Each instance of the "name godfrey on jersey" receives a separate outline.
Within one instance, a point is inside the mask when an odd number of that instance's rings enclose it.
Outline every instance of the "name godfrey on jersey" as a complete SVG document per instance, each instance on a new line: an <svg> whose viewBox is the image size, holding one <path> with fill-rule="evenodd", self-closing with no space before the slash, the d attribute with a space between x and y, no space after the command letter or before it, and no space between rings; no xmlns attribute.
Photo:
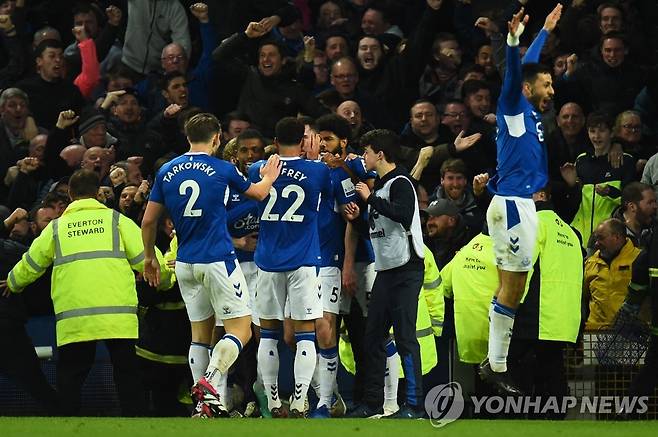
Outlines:
<svg viewBox="0 0 658 437"><path fill-rule="evenodd" d="M197 170L201 171L205 173L209 176L212 176L216 173L213 167L203 162L191 162L187 161L189 162L180 163L173 166L162 179L166 182L170 182L173 177L179 172L186 170Z"/></svg>

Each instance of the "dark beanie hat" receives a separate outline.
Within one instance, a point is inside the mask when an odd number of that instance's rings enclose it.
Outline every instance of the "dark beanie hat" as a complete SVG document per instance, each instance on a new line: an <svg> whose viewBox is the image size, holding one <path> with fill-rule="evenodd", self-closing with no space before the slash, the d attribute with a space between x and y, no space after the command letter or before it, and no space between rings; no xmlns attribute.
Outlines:
<svg viewBox="0 0 658 437"><path fill-rule="evenodd" d="M89 107L82 110L79 123L79 134L82 135L99 124L106 122L105 118L102 112L94 107Z"/></svg>

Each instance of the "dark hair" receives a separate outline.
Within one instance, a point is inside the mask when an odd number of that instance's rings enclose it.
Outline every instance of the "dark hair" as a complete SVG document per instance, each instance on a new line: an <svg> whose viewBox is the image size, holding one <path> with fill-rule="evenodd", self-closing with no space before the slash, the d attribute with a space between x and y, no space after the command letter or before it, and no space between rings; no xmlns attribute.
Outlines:
<svg viewBox="0 0 658 437"><path fill-rule="evenodd" d="M600 4L597 8L597 16L599 20L601 19L601 15L603 10L609 8L613 8L619 11L623 22L624 20L625 22L625 13L623 9L618 3L614 2L607 2Z"/></svg>
<svg viewBox="0 0 658 437"><path fill-rule="evenodd" d="M179 71L172 71L167 73L166 73L160 78L159 83L160 88L165 92L168 88L170 82L177 78L182 77L187 82L187 78L185 74Z"/></svg>
<svg viewBox="0 0 658 437"><path fill-rule="evenodd" d="M245 113L241 111L236 110L230 112L225 116L223 125L224 124L228 129L228 124L229 126L230 122L238 120L241 121L245 121L251 124L252 121L250 117Z"/></svg>
<svg viewBox="0 0 658 437"><path fill-rule="evenodd" d="M609 39L616 39L621 40L625 48L628 47L627 39L626 35L621 32L613 31L602 35L599 41L599 49L601 49L603 45L604 42Z"/></svg>
<svg viewBox="0 0 658 437"><path fill-rule="evenodd" d="M246 129L237 136L236 139L239 147L240 142L244 140L251 139L258 139L261 143L263 148L267 147L267 142L261 132L255 129Z"/></svg>
<svg viewBox="0 0 658 437"><path fill-rule="evenodd" d="M325 50L328 40L331 38L339 37L343 39L349 51L350 51L350 41L349 37L345 33L338 29L331 29L323 35L318 46L321 50Z"/></svg>
<svg viewBox="0 0 658 437"><path fill-rule="evenodd" d="M466 165L463 160L459 159L449 159L444 161L440 169L440 173L442 178L444 177L446 172L459 173L465 176L467 172Z"/></svg>
<svg viewBox="0 0 658 437"><path fill-rule="evenodd" d="M602 223L609 227L611 234L621 236L625 238L626 236L626 226L624 222L618 219L614 218L610 218L603 221Z"/></svg>
<svg viewBox="0 0 658 437"><path fill-rule="evenodd" d="M485 81L471 79L464 82L462 86L462 98L465 100L470 96L478 92L483 89L491 92L489 85Z"/></svg>
<svg viewBox="0 0 658 437"><path fill-rule="evenodd" d="M327 114L317 119L316 123L317 131L329 131L334 133L341 140L345 139L349 139L351 134L351 129L348 121L345 119L337 115L332 113L333 114Z"/></svg>
<svg viewBox="0 0 658 437"><path fill-rule="evenodd" d="M273 39L267 38L262 40L258 43L258 47L257 52L259 55L263 46L270 45L275 46L277 49L281 58L284 58L286 51L282 44L278 41Z"/></svg>
<svg viewBox="0 0 658 437"><path fill-rule="evenodd" d="M472 72L483 74L481 75L486 76L486 72L485 68L481 65L477 64L472 64L464 66L460 70L459 75L459 79L462 79L466 77L469 73L474 73Z"/></svg>
<svg viewBox="0 0 658 437"><path fill-rule="evenodd" d="M629 203L639 203L643 198L643 193L648 190L653 190L652 186L645 183L635 181L630 183L624 187L622 191L621 202L623 211L626 211Z"/></svg>
<svg viewBox="0 0 658 437"><path fill-rule="evenodd" d="M33 53L35 58L41 57L46 49L50 48L61 49L63 50L64 48L63 44L59 41L54 39L46 39L39 43L35 48Z"/></svg>
<svg viewBox="0 0 658 437"><path fill-rule="evenodd" d="M390 163L396 162L398 158L399 142L399 138L393 131L385 129L375 129L368 132L361 137L360 142L361 148L370 147L375 152L383 152L387 161Z"/></svg>
<svg viewBox="0 0 658 437"><path fill-rule="evenodd" d="M73 173L69 180L69 189L70 195L73 200L81 198L90 197L95 198L98 192L100 186L100 182L98 174L92 170L80 169Z"/></svg>
<svg viewBox="0 0 658 437"><path fill-rule="evenodd" d="M533 83L536 81L538 74L552 74L552 69L542 64L536 63L527 63L522 66L522 72L523 82L528 82Z"/></svg>
<svg viewBox="0 0 658 437"><path fill-rule="evenodd" d="M182 109L179 113L177 117L177 121L179 129L183 133L185 129L185 125L189 119L196 115L204 112L202 109L196 106L189 106Z"/></svg>
<svg viewBox="0 0 658 437"><path fill-rule="evenodd" d="M282 146L296 146L300 144L304 136L305 126L302 121L294 117L285 117L278 121L275 127L275 134L278 144Z"/></svg>
<svg viewBox="0 0 658 437"><path fill-rule="evenodd" d="M198 143L207 142L211 140L213 136L221 132L221 127L220 123L216 117L209 113L200 113L193 116L185 123L184 128L185 134L191 143Z"/></svg>
<svg viewBox="0 0 658 437"><path fill-rule="evenodd" d="M612 130L613 124L608 114L600 111L596 111L591 113L587 116L586 124L586 128L594 128L603 125L608 128L606 129Z"/></svg>

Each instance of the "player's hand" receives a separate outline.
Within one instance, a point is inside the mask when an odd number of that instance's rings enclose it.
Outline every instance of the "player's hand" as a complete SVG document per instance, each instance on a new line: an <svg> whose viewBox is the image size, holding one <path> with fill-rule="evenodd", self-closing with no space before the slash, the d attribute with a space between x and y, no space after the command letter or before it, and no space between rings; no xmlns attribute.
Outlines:
<svg viewBox="0 0 658 437"><path fill-rule="evenodd" d="M160 283L160 266L156 257L151 259L145 259L144 264L144 270L143 274L144 278L148 283L151 287L157 288Z"/></svg>
<svg viewBox="0 0 658 437"><path fill-rule="evenodd" d="M116 27L121 24L122 14L122 10L116 6L112 5L105 9L108 24Z"/></svg>
<svg viewBox="0 0 658 437"><path fill-rule="evenodd" d="M483 173L475 176L472 184L474 196L480 196L485 190L487 184L490 178L488 173Z"/></svg>
<svg viewBox="0 0 658 437"><path fill-rule="evenodd" d="M312 160L316 160L319 158L320 154L322 140L319 134L311 134L304 142L304 151L306 155L306 159Z"/></svg>
<svg viewBox="0 0 658 437"><path fill-rule="evenodd" d="M357 287L357 277L354 269L349 267L343 266L342 273L342 292L350 298L355 296Z"/></svg>
<svg viewBox="0 0 658 437"><path fill-rule="evenodd" d="M370 195L371 193L369 188L368 185L362 182L358 182L355 187L357 192L364 201L366 201Z"/></svg>
<svg viewBox="0 0 658 437"><path fill-rule="evenodd" d="M88 39L89 38L86 30L84 25L79 25L81 26L77 26L73 27L72 32L77 42L79 43Z"/></svg>
<svg viewBox="0 0 658 437"><path fill-rule="evenodd" d="M360 209L358 205L354 202L350 202L344 206L344 216L347 220L352 221L359 217L360 213Z"/></svg>
<svg viewBox="0 0 658 437"><path fill-rule="evenodd" d="M560 171L561 175L564 180L570 187L574 187L577 183L578 178L575 164L567 162L560 167Z"/></svg>
<svg viewBox="0 0 658 437"><path fill-rule="evenodd" d="M274 182L278 177L281 171L282 165L279 155L275 154L268 158L267 162L262 166L260 170L260 174L262 179L268 179Z"/></svg>
<svg viewBox="0 0 658 437"><path fill-rule="evenodd" d="M524 8L522 7L518 13L514 14L511 21L508 21L508 30L511 35L516 38L520 37L524 30L529 20L529 16L524 14Z"/></svg>
<svg viewBox="0 0 658 437"><path fill-rule="evenodd" d="M488 38L491 38L492 35L500 33L500 30L498 26L495 21L487 17L480 17L475 21L475 26L483 30Z"/></svg>
<svg viewBox="0 0 658 437"><path fill-rule="evenodd" d="M455 149L459 153L472 147L482 137L482 133L476 133L470 136L464 137L464 131L462 130L457 137L454 142Z"/></svg>
<svg viewBox="0 0 658 437"><path fill-rule="evenodd" d="M202 23L209 23L208 5L206 3L198 2L190 6L190 10L193 15Z"/></svg>
<svg viewBox="0 0 658 437"><path fill-rule="evenodd" d="M496 115L493 113L488 113L490 114L486 114L483 118L484 121L490 124L495 125L497 120Z"/></svg>
<svg viewBox="0 0 658 437"><path fill-rule="evenodd" d="M613 143L609 151L608 156L608 160L611 166L616 169L620 168L623 164L623 149L621 143Z"/></svg>
<svg viewBox="0 0 658 437"><path fill-rule="evenodd" d="M331 153L324 153L321 158L323 162L324 162L332 169L341 167L344 163L343 159L339 156Z"/></svg>
<svg viewBox="0 0 658 437"><path fill-rule="evenodd" d="M347 161L356 159L360 157L360 156L354 153L348 153L345 160Z"/></svg>
<svg viewBox="0 0 658 437"><path fill-rule="evenodd" d="M73 110L66 110L59 113L58 118L56 125L57 128L63 130L71 126L77 122L79 118Z"/></svg>
<svg viewBox="0 0 658 437"><path fill-rule="evenodd" d="M2 291L2 297L8 298L11 294L11 291L7 285L7 280L0 280L0 291Z"/></svg>
<svg viewBox="0 0 658 437"><path fill-rule="evenodd" d="M563 7L559 2L555 7L547 16L545 20L544 29L548 31L548 32L552 32L556 27L561 15Z"/></svg>
<svg viewBox="0 0 658 437"><path fill-rule="evenodd" d="M570 55L567 59L567 65L565 74L567 77L572 76L575 72L577 67L578 57L575 53Z"/></svg>

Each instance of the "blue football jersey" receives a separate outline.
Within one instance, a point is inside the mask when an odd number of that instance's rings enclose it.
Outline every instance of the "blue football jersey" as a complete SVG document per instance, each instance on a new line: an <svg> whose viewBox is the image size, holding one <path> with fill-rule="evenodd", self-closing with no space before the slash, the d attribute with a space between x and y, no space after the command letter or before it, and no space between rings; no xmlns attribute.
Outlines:
<svg viewBox="0 0 658 437"><path fill-rule="evenodd" d="M518 47L507 46L507 69L497 109L497 168L496 174L490 181L488 185L489 190L495 194L507 196L531 197L533 193L544 187L548 181L548 171L546 151L544 143L544 132L540 114L536 112L533 106L522 93L522 73Z"/></svg>
<svg viewBox="0 0 658 437"><path fill-rule="evenodd" d="M229 199L227 205L227 220L228 230L231 237L240 238L252 233L260 231L259 230L258 202L243 195L235 191L231 190L229 195ZM239 262L250 262L254 260L254 252L243 251L239 249L235 249L236 256Z"/></svg>
<svg viewBox="0 0 658 437"><path fill-rule="evenodd" d="M208 263L234 260L235 254L231 239L227 230L226 211L225 206L229 197L229 187L240 193L249 189L250 183L232 164L203 153L187 153L176 158L167 163L158 171L149 200L163 204L169 212L177 233L179 245L177 260L187 263Z"/></svg>
<svg viewBox="0 0 658 437"><path fill-rule="evenodd" d="M332 197L332 184L329 169L325 164L294 157L281 157L282 169L269 194L259 205L260 226L258 243L254 259L259 268L266 271L278 272L295 270L302 266L321 266L321 257L318 227L318 213L322 197ZM260 169L266 161L261 161L252 165L249 170L249 177L254 182L260 180Z"/></svg>

